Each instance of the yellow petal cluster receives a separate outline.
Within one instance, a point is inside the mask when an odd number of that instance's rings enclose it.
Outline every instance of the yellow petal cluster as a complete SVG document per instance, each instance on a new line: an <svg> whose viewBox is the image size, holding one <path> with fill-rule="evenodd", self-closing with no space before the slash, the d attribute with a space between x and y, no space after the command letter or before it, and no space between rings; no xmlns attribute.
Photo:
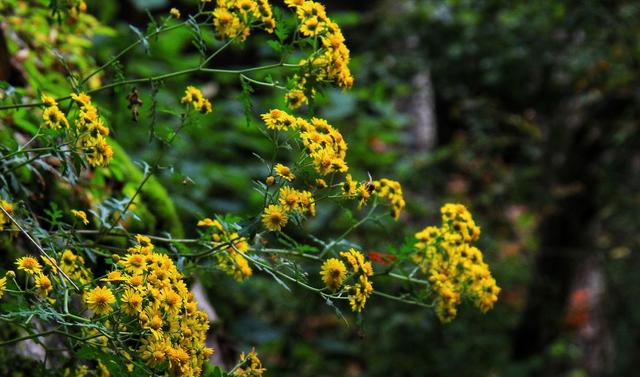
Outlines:
<svg viewBox="0 0 640 377"><path fill-rule="evenodd" d="M84 299L88 307L97 314L105 314L118 311L124 315L120 330L129 332L146 334L137 347L137 354L154 372L171 376L184 376L201 375L203 362L212 354L213 350L205 346L206 333L209 327L209 323L206 313L198 309L194 296L188 289L181 275L170 256L155 251L155 247L147 237L138 235L134 246L130 247L124 257L118 258L113 270L102 280L107 282L104 287L97 287L87 293Z"/></svg>
<svg viewBox="0 0 640 377"><path fill-rule="evenodd" d="M213 24L219 38L226 39L239 38L242 42L250 35L251 29L254 27L262 29L269 33L273 32L276 24L273 15L271 7L267 0L218 0L216 7L213 12Z"/></svg>
<svg viewBox="0 0 640 377"><path fill-rule="evenodd" d="M235 369L231 376L236 377L262 377L267 368L263 368L261 362L254 348L252 351L246 354L241 352L240 358L239 367Z"/></svg>
<svg viewBox="0 0 640 377"><path fill-rule="evenodd" d="M82 221L83 224L86 225L90 222L89 221L85 212L81 210L75 210L73 209L70 211L72 215Z"/></svg>
<svg viewBox="0 0 640 377"><path fill-rule="evenodd" d="M249 251L249 245L246 239L235 232L228 232L219 221L210 218L206 218L197 222L197 226L206 228L206 236L213 241L213 248L222 250L214 254L219 268L230 276L241 282L252 275L252 270L247 259L241 254Z"/></svg>
<svg viewBox="0 0 640 377"><path fill-rule="evenodd" d="M358 208L360 208L368 202L370 198L374 195L388 202L391 207L391 213L394 219L398 220L401 212L404 208L406 204L403 196L403 192L400 183L394 180L383 178L379 180L371 180L360 182L356 182L349 173L347 174L342 185L342 194L349 199L358 199Z"/></svg>
<svg viewBox="0 0 640 377"><path fill-rule="evenodd" d="M313 96L315 92L313 86L317 83L334 83L343 88L350 88L353 83L353 77L348 66L350 59L350 52L345 43L345 39L338 25L327 16L324 6L318 2L312 1L288 1L287 5L295 9L299 27L298 32L304 37L318 39L320 43L320 50L309 58L301 60L298 64L302 66L300 73L295 75L293 79L294 83L293 88L287 93L285 98L290 108L296 108L308 101L307 95Z"/></svg>
<svg viewBox="0 0 640 377"><path fill-rule="evenodd" d="M279 163L274 166L274 170L276 174L289 182L293 181L295 179L295 175L294 174L289 167L280 163Z"/></svg>
<svg viewBox="0 0 640 377"><path fill-rule="evenodd" d="M44 94L40 97L45 106L43 111L42 118L46 126L53 129L65 128L69 128L69 123L65 115L59 108L57 103L54 98Z"/></svg>
<svg viewBox="0 0 640 377"><path fill-rule="evenodd" d="M111 313L113 310L113 304L117 301L113 293L109 288L105 287L96 287L90 291L85 294L84 300L90 310L96 315L101 315Z"/></svg>
<svg viewBox="0 0 640 377"><path fill-rule="evenodd" d="M307 153L312 160L317 173L324 176L333 173L342 173L347 171L348 167L345 161L347 149L347 145L341 133L335 128L329 124L326 120L314 117L309 121L298 117L296 123L299 130L299 136L302 141Z"/></svg>
<svg viewBox="0 0 640 377"><path fill-rule="evenodd" d="M3 200L0 199L0 205L4 210L10 214L13 214L14 209L12 204L10 202ZM9 223L10 223L10 221L9 217L7 217L3 211L0 211L0 231L4 230L4 226Z"/></svg>
<svg viewBox="0 0 640 377"><path fill-rule="evenodd" d="M366 260L362 253L352 248L347 251L340 252L340 256L344 258L348 263L355 279L355 283L349 287L349 300L352 311L359 312L363 310L367 300L373 292L373 286L369 278L369 277L373 275L373 268L371 262Z"/></svg>
<svg viewBox="0 0 640 377"><path fill-rule="evenodd" d="M321 267L320 273L322 280L327 288L334 292L338 290L345 278L347 273L347 269L345 264L340 260L336 258L330 258L325 261Z"/></svg>
<svg viewBox="0 0 640 377"><path fill-rule="evenodd" d="M74 122L78 136L78 145L83 149L88 161L91 166L107 166L113 156L113 152L106 139L109 134L109 129L98 114L98 109L91 103L91 97L84 93L71 94L72 99L81 107Z"/></svg>
<svg viewBox="0 0 640 377"><path fill-rule="evenodd" d="M438 227L430 226L415 234L417 242L415 245L417 252L414 259L419 263L422 269L428 276L436 296L436 312L441 322L450 322L457 314L457 307L463 298L469 298L477 308L484 312L492 308L498 297L500 290L491 274L489 267L483 260L482 252L476 247L472 246L472 242L478 240L480 233L480 229L475 223L470 213L464 205L448 203L441 208L442 226Z"/></svg>
<svg viewBox="0 0 640 377"><path fill-rule="evenodd" d="M187 104L191 104L196 110L204 114L212 111L212 106L210 101L204 97L200 89L193 86L188 86L185 90L185 94L181 99L181 103Z"/></svg>
<svg viewBox="0 0 640 377"><path fill-rule="evenodd" d="M275 232L281 231L283 227L285 227L288 222L287 210L279 205L269 205L264 209L262 217L262 222L265 227L269 230Z"/></svg>
<svg viewBox="0 0 640 377"><path fill-rule="evenodd" d="M16 260L15 264L17 265L17 269L23 271L29 275L33 276L38 274L42 272L42 267L40 263L39 263L37 259L31 256L26 256L20 258Z"/></svg>
<svg viewBox="0 0 640 377"><path fill-rule="evenodd" d="M277 109L273 109L268 112L261 115L261 117L265 123L268 129L272 129L276 130L285 131L291 128L295 128L296 122L296 118L293 116L281 110Z"/></svg>
<svg viewBox="0 0 640 377"><path fill-rule="evenodd" d="M6 288L6 283L7 279L6 276L1 278L0 279L0 299L2 298L5 292Z"/></svg>
<svg viewBox="0 0 640 377"><path fill-rule="evenodd" d="M69 249L65 249L60 256L59 261L57 264L65 274L75 281L76 281L83 285L89 283L92 279L92 273L85 265L84 257L75 254Z"/></svg>

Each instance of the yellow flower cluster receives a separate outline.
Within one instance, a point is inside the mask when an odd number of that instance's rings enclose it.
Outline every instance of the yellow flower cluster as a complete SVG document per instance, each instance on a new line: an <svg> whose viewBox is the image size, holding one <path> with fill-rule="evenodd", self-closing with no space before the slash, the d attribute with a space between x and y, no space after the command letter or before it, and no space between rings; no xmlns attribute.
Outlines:
<svg viewBox="0 0 640 377"><path fill-rule="evenodd" d="M214 351L204 345L209 323L206 313L197 309L197 303L184 282L182 276L169 256L155 252L154 246L148 237L137 235L135 246L129 248L125 257L113 259L118 261L113 269L103 280L107 284L102 287L96 287L85 294L85 303L97 315L108 314L116 310L127 319L121 321L122 331L147 334L141 341L137 351L139 356L153 371L165 373L171 376L185 376L200 375L203 363Z"/></svg>
<svg viewBox="0 0 640 377"><path fill-rule="evenodd" d="M246 238L242 237L236 232L228 232L218 220L214 220L206 218L197 222L197 226L207 228L207 235L214 243L214 248L225 247L215 254L217 263L220 269L240 282L252 275L252 270L247 260L241 253L245 253L249 251L249 245Z"/></svg>
<svg viewBox="0 0 640 377"><path fill-rule="evenodd" d="M399 217L402 210L406 204L403 195L402 189L400 183L394 180L383 178L378 181L374 181L375 193L378 197L385 199L390 203L392 210L392 215L396 221Z"/></svg>
<svg viewBox="0 0 640 377"><path fill-rule="evenodd" d="M46 126L53 129L58 129L64 127L69 129L69 123L64 113L59 109L58 104L53 97L44 94L40 97L45 106L42 114L42 118Z"/></svg>
<svg viewBox="0 0 640 377"><path fill-rule="evenodd" d="M463 297L469 297L477 308L484 312L492 308L498 297L500 290L491 274L488 266L483 260L483 256L480 250L470 244L479 238L480 229L475 223L469 211L461 204L446 204L441 209L442 227L427 227L414 235L418 241L415 245L417 252L415 259L421 266L423 271L428 274L433 290L437 294L436 301L436 312L441 322L450 322L457 314L457 307Z"/></svg>
<svg viewBox="0 0 640 377"><path fill-rule="evenodd" d="M331 173L346 172L348 167L345 161L347 145L341 133L335 128L329 124L326 120L314 117L309 121L302 118L297 118L296 124L299 130L299 136L302 141L307 153L312 160L317 173L324 176Z"/></svg>
<svg viewBox="0 0 640 377"><path fill-rule="evenodd" d="M204 97L201 91L197 88L193 86L188 86L185 91L185 95L181 99L181 103L192 104L195 109L203 114L208 113L212 111L212 105L210 101Z"/></svg>
<svg viewBox="0 0 640 377"><path fill-rule="evenodd" d="M107 166L113 156L113 152L106 139L109 134L109 130L99 116L97 109L91 102L91 97L84 93L70 95L72 99L78 103L80 108L75 120L76 131L79 136L78 142L80 146L86 149L85 152L89 164L93 166Z"/></svg>
<svg viewBox="0 0 640 377"><path fill-rule="evenodd" d="M264 30L271 34L274 30L275 26L275 21L270 4L267 0L218 0L216 7L213 12L213 24L219 38L234 38L239 37L242 42L250 35L251 28L255 26Z"/></svg>
<svg viewBox="0 0 640 377"><path fill-rule="evenodd" d="M279 191L278 201L280 205L288 214L293 212L305 215L315 216L316 212L315 202L312 193L308 191L302 191L294 189L288 186L283 186Z"/></svg>
<svg viewBox="0 0 640 377"><path fill-rule="evenodd" d="M315 200L311 192L304 190L297 190L289 186L282 186L278 193L278 205L270 205L265 208L262 217L262 221L265 227L271 231L281 231L284 226L288 223L289 218L293 215L312 216L316 216L316 209Z"/></svg>
<svg viewBox="0 0 640 377"><path fill-rule="evenodd" d="M266 113L261 115L267 128L284 131L291 129L297 131L307 153L312 160L317 173L323 176L332 173L346 172L348 167L345 161L347 145L341 133L335 128L329 124L326 120L314 117L309 121L301 117L295 117L281 110L273 109ZM291 181L293 176L285 166L278 164L275 172ZM279 170L279 168L286 168L286 174Z"/></svg>
<svg viewBox="0 0 640 377"><path fill-rule="evenodd" d="M315 95L313 84L321 82L330 82L344 88L350 88L353 83L353 77L348 67L351 53L345 44L345 39L338 25L327 17L324 6L318 2L310 1L287 1L288 6L294 8L300 25L298 31L302 36L319 40L322 48L309 59L303 59L299 63L302 67L301 73L294 76L294 88L288 92L285 98L289 107L296 108L308 101L307 95Z"/></svg>
<svg viewBox="0 0 640 377"><path fill-rule="evenodd" d="M345 173L349 170L345 160L348 147L342 135L338 130L323 119L313 117L309 121L301 117L295 117L280 109L273 109L261 116L267 128L280 131L292 130L297 132L306 152L313 164L314 169L319 175L324 176L334 173ZM368 202L372 195L376 196L389 202L394 219L398 219L402 210L406 206L400 182L385 178L360 182L354 181L351 175L347 174L342 185L343 196L352 199L358 199L358 209ZM279 231L288 222L287 211L287 206L282 205L266 207L263 216L263 222L268 229ZM290 182L296 177L289 167L279 163L274 168L275 174ZM320 177L316 182L318 188L326 188L328 184ZM271 186L275 181L271 179L267 183Z"/></svg>
<svg viewBox="0 0 640 377"><path fill-rule="evenodd" d="M274 166L274 170L276 174L284 179L289 182L293 181L295 178L295 176L289 167L280 163L279 163Z"/></svg>
<svg viewBox="0 0 640 377"><path fill-rule="evenodd" d="M364 255L359 251L352 249L340 253L341 256L346 259L352 270L355 281L354 285L350 287L349 301L352 309L355 312L359 312L363 310L367 300L373 292L373 286L369 278L369 277L373 275L373 268L370 261L365 261Z"/></svg>
<svg viewBox="0 0 640 377"><path fill-rule="evenodd" d="M260 377L265 373L266 369L262 367L262 364L255 351L255 349L251 349L253 350L247 354L241 352L239 366L234 370L231 376L236 377Z"/></svg>
<svg viewBox="0 0 640 377"><path fill-rule="evenodd" d="M62 253L58 265L65 274L82 285L88 284L92 279L92 272L86 268L84 258L81 256L74 254L70 249L65 249ZM42 259L46 262L49 262L45 259Z"/></svg>
<svg viewBox="0 0 640 377"><path fill-rule="evenodd" d="M6 211L10 214L12 214L14 210L12 204L4 200L0 200L0 206ZM10 222L10 220L5 214L3 211L0 211L0 231L4 230L4 226Z"/></svg>
<svg viewBox="0 0 640 377"><path fill-rule="evenodd" d="M44 265L40 264L37 258L30 256L25 256L17 259L15 263L19 271L24 271L28 277L33 279L37 293L41 296L46 298L54 287L53 282L58 281L57 268L59 267L67 276L83 285L87 284L92 280L91 271L84 266L84 259L80 256L75 255L72 251L67 249L61 254L59 262L54 259L43 256L40 257ZM54 298L49 301L55 302Z"/></svg>
<svg viewBox="0 0 640 377"><path fill-rule="evenodd" d="M47 275L43 272L43 268L36 258L31 256L25 256L17 259L15 263L20 271L24 271L28 277L33 278L33 282L35 283L35 287L38 294L43 297L47 297L53 288L53 284ZM45 264L52 267L52 263L46 257L41 257Z"/></svg>
<svg viewBox="0 0 640 377"><path fill-rule="evenodd" d="M344 196L350 199L359 199L358 208L360 208L368 202L372 194L387 201L391 206L392 216L397 220L406 204L400 183L396 181L385 178L378 180L372 180L361 182L354 181L351 175L347 173L345 180L342 184L342 192Z"/></svg>

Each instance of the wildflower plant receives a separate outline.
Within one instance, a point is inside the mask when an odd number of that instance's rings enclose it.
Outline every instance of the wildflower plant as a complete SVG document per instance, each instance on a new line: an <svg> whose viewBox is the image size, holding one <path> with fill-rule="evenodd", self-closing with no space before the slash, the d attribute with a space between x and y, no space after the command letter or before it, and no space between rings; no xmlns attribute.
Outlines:
<svg viewBox="0 0 640 377"><path fill-rule="evenodd" d="M492 308L500 292L479 249L472 245L481 234L469 211L461 203L442 206L442 226L420 230L408 247L389 248L386 259L365 251L347 239L364 224L387 217L400 222L406 203L400 183L390 178L357 177L349 168L348 143L337 124L300 113L327 85L348 89L355 83L349 68L349 51L339 26L329 17L323 4L315 1L286 0L284 8L264 0L200 1L197 13L189 15L175 7L144 33L132 26L135 41L102 65L73 59L91 47L92 28L114 35L88 14L86 4L81 0L56 4L53 11L63 22L52 24L57 32L70 38L52 41L64 70L58 70L51 64L39 67L50 73L45 84L31 77L23 89L4 86L0 98L0 236L4 245L10 245L16 261L0 277L0 322L12 326L15 338L0 343L2 347L30 339L39 343L50 357L69 360L54 365L80 375L91 369L114 375L201 376L213 351L207 344L209 320L188 285L199 269L212 266L241 283L257 274L265 274L286 288L295 284L320 296L332 310L347 320L347 309L361 319L376 297L429 308L445 323L455 318L458 305L466 299L484 312ZM155 87L177 77L197 74L238 76L245 102L256 85L280 92L287 108L274 108L256 115L251 106L244 106L247 118L260 116L259 131L274 145L271 157L259 156L264 165L263 180L253 182L263 201L262 211L242 219L218 212L191 225L194 238L184 238L180 229L168 220L152 225L143 216L163 205L170 214L174 209L169 198L145 190L159 185L155 178L170 161L165 153L192 119L206 118L219 107L198 85L189 85L174 96L180 104L169 136L157 138L163 147L155 160L133 167L111 132L109 116L112 110L102 106L99 95L125 87L134 123L139 119L138 108L148 102L133 85ZM204 54L196 66L178 71L153 73L150 77L110 77L104 73L118 65L118 59L138 46L149 49L154 39L181 28L193 31L194 44ZM232 45L240 46L255 33L270 35L269 44L281 57L274 64L240 69L213 68L217 57ZM360 217L343 233L328 241L304 232L304 224L331 203L354 208ZM0 12L21 37L40 42L38 32L22 27L21 17L46 23L47 2L35 2L29 14L22 1L10 0L0 5ZM217 375L260 376L266 371L254 350L242 354L236 366ZM396 280L412 287L388 292L375 290L378 280ZM64 350L51 348L44 339L55 335L64 339ZM56 196L54 192L87 192L82 201ZM34 192L45 187L49 208L34 200ZM198 31L207 27L217 39L208 39ZM254 73L273 72L266 81L255 77ZM126 182L109 186L106 182Z"/></svg>

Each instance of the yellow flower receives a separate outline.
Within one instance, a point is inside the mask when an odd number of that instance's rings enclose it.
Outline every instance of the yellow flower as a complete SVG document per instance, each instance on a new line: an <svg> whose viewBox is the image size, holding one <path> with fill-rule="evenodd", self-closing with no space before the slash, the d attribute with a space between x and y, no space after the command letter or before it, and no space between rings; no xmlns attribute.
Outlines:
<svg viewBox="0 0 640 377"><path fill-rule="evenodd" d="M285 100L288 107L292 109L296 109L300 107L300 106L304 104L308 104L308 99L302 90L297 89L293 89L288 92L285 96Z"/></svg>
<svg viewBox="0 0 640 377"><path fill-rule="evenodd" d="M263 368L260 360L257 355L254 348L249 354L241 353L240 358L240 363L241 367L236 368L232 376L237 377L261 377L267 369Z"/></svg>
<svg viewBox="0 0 640 377"><path fill-rule="evenodd" d="M343 193L346 197L351 198L355 197L356 193L357 193L356 188L357 190L357 182L353 180L351 174L347 174L345 177L345 181L342 185L342 189Z"/></svg>
<svg viewBox="0 0 640 377"><path fill-rule="evenodd" d="M0 278L0 299L2 298L6 290L6 280L7 282L6 276L2 278Z"/></svg>
<svg viewBox="0 0 640 377"><path fill-rule="evenodd" d="M314 37L319 34L322 30L322 24L316 16L315 16L308 19L304 22L300 28L301 34L307 37Z"/></svg>
<svg viewBox="0 0 640 377"><path fill-rule="evenodd" d="M167 345L165 341L160 336L156 336L152 334L146 339L142 339L142 345L139 350L141 355L142 359L146 361L148 365L153 366L158 366L164 362L166 354L167 349Z"/></svg>
<svg viewBox="0 0 640 377"><path fill-rule="evenodd" d="M91 97L85 93L83 92L82 92L78 94L72 93L74 94L71 94L72 99L82 105L91 105Z"/></svg>
<svg viewBox="0 0 640 377"><path fill-rule="evenodd" d="M171 8L170 11L170 15L177 19L178 19L182 16L181 15L180 11L176 8Z"/></svg>
<svg viewBox="0 0 640 377"><path fill-rule="evenodd" d="M39 294L44 297L48 296L49 292L53 289L52 284L50 280L46 275L42 274L38 274L35 278L35 283Z"/></svg>
<svg viewBox="0 0 640 377"><path fill-rule="evenodd" d="M0 205L4 210L10 214L14 213L13 212L13 205L10 203L4 200L0 200ZM10 222L10 219L5 215L3 211L0 211L0 231L4 230L4 225Z"/></svg>
<svg viewBox="0 0 640 377"><path fill-rule="evenodd" d="M227 253L222 253L216 254L217 263L220 269L238 281L241 282L252 275L252 270L247 259L239 253L231 248Z"/></svg>
<svg viewBox="0 0 640 377"><path fill-rule="evenodd" d="M359 312L363 310L367 300L373 292L373 287L371 283L365 275L360 275L358 281L352 288L351 293L349 296L349 301L353 312Z"/></svg>
<svg viewBox="0 0 640 377"><path fill-rule="evenodd" d="M18 270L22 270L31 275L35 275L41 273L42 267L36 258L30 256L26 256L18 259L15 263L18 267Z"/></svg>
<svg viewBox="0 0 640 377"><path fill-rule="evenodd" d="M312 193L308 191L299 192L299 199L298 197L299 205L299 210L304 214L308 214L315 217L316 213L315 200Z"/></svg>
<svg viewBox="0 0 640 377"><path fill-rule="evenodd" d="M323 263L320 274L325 285L334 292L338 290L344 279L346 275L347 271L345 264L337 258L330 258Z"/></svg>
<svg viewBox="0 0 640 377"><path fill-rule="evenodd" d="M348 261L352 268L355 273L359 272L362 267L366 264L364 255L360 252L352 248L347 251L340 252L340 255Z"/></svg>
<svg viewBox="0 0 640 377"><path fill-rule="evenodd" d="M203 113L211 112L212 106L208 99L204 98L202 92L197 88L193 86L188 86L185 90L185 95L181 99L181 103L192 104L195 109Z"/></svg>
<svg viewBox="0 0 640 377"><path fill-rule="evenodd" d="M110 289L103 287L97 287L85 294L85 302L87 306L93 313L97 315L108 314L113 310L112 306L116 301L115 297Z"/></svg>
<svg viewBox="0 0 640 377"><path fill-rule="evenodd" d="M310 17L317 17L323 20L326 19L326 12L324 6L318 2L310 1L305 1L301 6L297 8L296 13L300 20L304 20Z"/></svg>
<svg viewBox="0 0 640 377"><path fill-rule="evenodd" d="M280 189L279 194L279 202L282 207L288 212L293 211L297 211L299 208L300 196L300 192L288 186L285 186Z"/></svg>
<svg viewBox="0 0 640 377"><path fill-rule="evenodd" d="M267 185L268 186L273 186L275 183L275 177L271 175L266 178L265 182Z"/></svg>
<svg viewBox="0 0 640 377"><path fill-rule="evenodd" d="M69 124L64 113L56 106L47 107L43 112L42 118L47 126L53 129L57 129L63 127L68 128Z"/></svg>
<svg viewBox="0 0 640 377"><path fill-rule="evenodd" d="M242 14L246 14L253 13L257 10L257 4L252 0L237 0L236 5L236 6Z"/></svg>
<svg viewBox="0 0 640 377"><path fill-rule="evenodd" d="M379 181L374 181L375 187L376 185L375 193L377 196L387 200L391 204L392 210L392 216L397 220L402 210L405 206L405 201L403 197L402 189L400 183L396 181L384 178Z"/></svg>
<svg viewBox="0 0 640 377"><path fill-rule="evenodd" d="M58 104L54 98L43 93L41 97L41 101L43 102L45 106L50 107L57 106L57 104Z"/></svg>
<svg viewBox="0 0 640 377"><path fill-rule="evenodd" d="M134 290L128 287L123 294L121 299L123 311L127 314L132 315L139 314L142 310L143 297L138 293Z"/></svg>
<svg viewBox="0 0 640 377"><path fill-rule="evenodd" d="M120 281L124 280L124 277L123 277L121 272L116 270L112 271L110 271L105 278L102 278L101 281L113 282L114 281Z"/></svg>
<svg viewBox="0 0 640 377"><path fill-rule="evenodd" d="M119 262L125 269L126 271L131 273L135 275L138 274L142 274L147 268L146 258L142 254L132 253L134 254L129 254Z"/></svg>
<svg viewBox="0 0 640 377"><path fill-rule="evenodd" d="M273 109L266 113L261 115L261 117L265 123L268 129L282 130L285 131L290 128L295 128L296 118L290 115L285 112L278 109Z"/></svg>
<svg viewBox="0 0 640 377"><path fill-rule="evenodd" d="M290 182L294 180L295 179L295 175L293 173L290 168L285 165L279 163L275 165L274 169L277 175L280 176L286 180Z"/></svg>
<svg viewBox="0 0 640 377"><path fill-rule="evenodd" d="M162 301L164 305L166 312L176 314L179 312L182 305L181 297L177 294L171 290L164 290L162 297Z"/></svg>
<svg viewBox="0 0 640 377"><path fill-rule="evenodd" d="M72 209L71 212L72 215L81 220L84 225L86 225L90 222L89 221L85 212L81 210L76 210Z"/></svg>
<svg viewBox="0 0 640 377"><path fill-rule="evenodd" d="M285 4L289 7L296 8L302 5L305 1L306 0L285 0Z"/></svg>
<svg viewBox="0 0 640 377"><path fill-rule="evenodd" d="M280 231L288 223L288 218L285 210L281 206L275 205L269 205L264 211L262 217L262 221L266 228L271 231Z"/></svg>

